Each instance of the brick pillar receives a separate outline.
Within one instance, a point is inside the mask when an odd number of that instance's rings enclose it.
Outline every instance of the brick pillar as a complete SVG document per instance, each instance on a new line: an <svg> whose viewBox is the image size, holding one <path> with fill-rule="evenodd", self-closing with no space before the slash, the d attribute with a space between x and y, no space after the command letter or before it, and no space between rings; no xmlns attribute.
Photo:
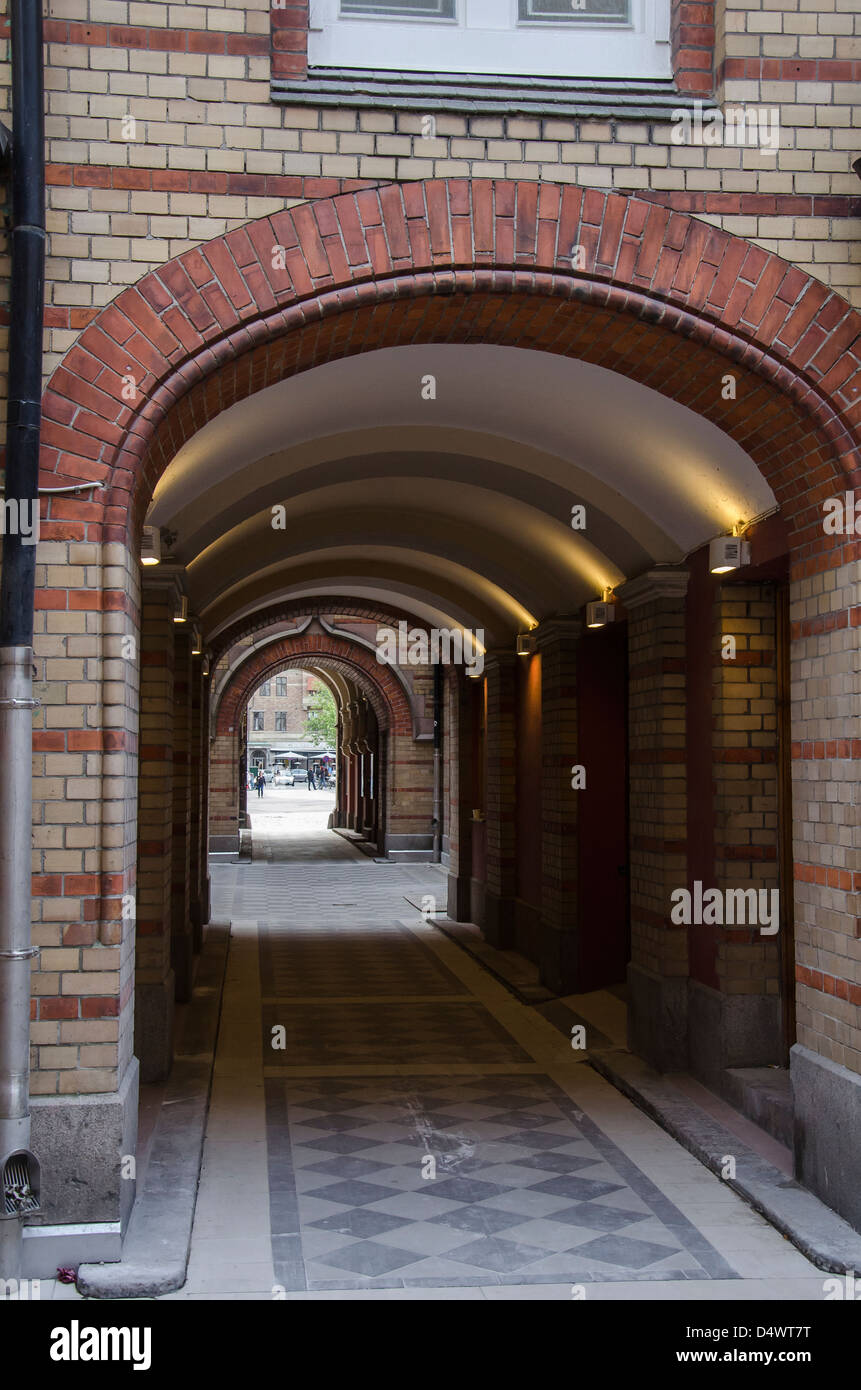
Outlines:
<svg viewBox="0 0 861 1390"><path fill-rule="evenodd" d="M234 729L219 730L209 748L209 794L208 798L209 842L210 851L239 852L239 815L240 797L239 774L239 732Z"/></svg>
<svg viewBox="0 0 861 1390"><path fill-rule="evenodd" d="M704 888L770 890L779 888L775 588L769 583L715 585L711 629L712 701L713 878ZM692 1070L716 1089L726 1090L725 1068L777 1064L781 1059L780 950L778 935L762 935L757 924L693 926L702 958L691 982L690 1055Z"/></svg>
<svg viewBox="0 0 861 1390"><path fill-rule="evenodd" d="M510 948L514 939L516 886L515 763L516 682L515 671L517 656L505 650L487 654L485 662L487 689L486 774L487 801L486 806L487 879L486 886L484 935L493 946L503 949Z"/></svg>
<svg viewBox="0 0 861 1390"><path fill-rule="evenodd" d="M794 1107L796 1176L861 1230L861 1185L858 1181L858 1154L861 1149L861 828L861 720L861 625L861 569L855 539L830 552L795 564L790 585L792 724L792 799L794 854L797 1041L789 1053Z"/></svg>
<svg viewBox="0 0 861 1390"><path fill-rule="evenodd" d="M190 694L190 822L189 917L192 934L192 946L195 954L201 950L206 894L206 849L204 836L205 818L205 774L207 765L205 727L205 694L200 657L193 657L192 664Z"/></svg>
<svg viewBox="0 0 861 1390"><path fill-rule="evenodd" d="M166 1079L172 1064L174 993L174 974L171 962L171 851L173 812L174 617L180 595L177 580L167 575L143 581L141 652L139 808L135 1047L140 1063L142 1082Z"/></svg>
<svg viewBox="0 0 861 1390"><path fill-rule="evenodd" d="M40 954L32 963L30 1104L33 1148L41 1160L43 1176L40 1225L126 1222L134 1197L135 1181L121 1175L120 1155L136 1152L139 1066L134 1053L134 989L137 826L140 570L138 555L119 543L40 538L36 550L36 598L34 618L34 693L41 703L33 713L32 933ZM79 527L65 523L53 531L74 536ZM107 1247L117 1248L116 1237L107 1236Z"/></svg>
<svg viewBox="0 0 861 1390"><path fill-rule="evenodd" d="M537 628L536 639L541 658L542 783L541 792L542 819L541 838L543 863L540 932L540 975L542 983L559 994L573 993L579 988L578 895L578 842L577 835L578 791L572 787L571 765L587 761L585 749L578 754L577 710L577 643L583 627L580 619L551 619ZM592 750L594 758L587 769L587 775L600 776L600 750Z"/></svg>
<svg viewBox="0 0 861 1390"><path fill-rule="evenodd" d="M446 683L446 706L444 727L447 758L449 810L448 829L449 852L447 914L453 921L471 921L471 899L473 802L472 781L472 724L473 682L456 669L449 673Z"/></svg>
<svg viewBox="0 0 861 1390"><path fill-rule="evenodd" d="M201 700L201 776L202 780L201 797L200 844L201 886L201 926L208 924L210 917L209 834L210 767L210 750L214 733L212 722L211 697L211 678L208 667L208 661L205 661Z"/></svg>
<svg viewBox="0 0 861 1390"><path fill-rule="evenodd" d="M630 1048L661 1070L683 1070L687 1068L688 929L671 924L672 892L687 885L686 828L685 596L689 573L669 569L651 571L620 588L619 595L628 615L629 673L629 803L631 960L628 971L629 990L628 1036Z"/></svg>
<svg viewBox="0 0 861 1390"><path fill-rule="evenodd" d="M186 625L174 626L173 779L173 840L171 858L171 963L174 969L176 1000L185 1003L190 999L193 967L193 943L190 910L191 857L191 758L192 736L191 704L192 660L191 654L192 636Z"/></svg>
<svg viewBox="0 0 861 1390"><path fill-rule="evenodd" d="M333 825L342 829L346 824L347 774L347 758L343 748L345 736L345 718L342 706L339 701L336 743L336 804Z"/></svg>
<svg viewBox="0 0 861 1390"><path fill-rule="evenodd" d="M387 857L429 857L433 839L432 828L433 747L430 738L417 739L411 734L390 730L387 740L386 790L387 798L387 813L385 851Z"/></svg>

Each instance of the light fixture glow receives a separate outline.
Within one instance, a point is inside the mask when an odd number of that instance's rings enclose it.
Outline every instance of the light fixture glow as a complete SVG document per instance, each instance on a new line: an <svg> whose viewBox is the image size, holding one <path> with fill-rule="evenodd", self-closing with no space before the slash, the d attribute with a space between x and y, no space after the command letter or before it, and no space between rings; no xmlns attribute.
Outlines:
<svg viewBox="0 0 861 1390"><path fill-rule="evenodd" d="M180 605L172 620L176 623L185 623L188 618L188 599L184 594L180 599Z"/></svg>
<svg viewBox="0 0 861 1390"><path fill-rule="evenodd" d="M194 622L192 629L192 636L191 653L194 657L202 655L202 641L200 623Z"/></svg>
<svg viewBox="0 0 861 1390"><path fill-rule="evenodd" d="M586 628L595 629L600 628L615 620L616 612L612 588L608 586L604 589L602 599L589 602L586 607Z"/></svg>
<svg viewBox="0 0 861 1390"><path fill-rule="evenodd" d="M516 652L518 656L528 656L534 653L536 646L536 640L533 631L518 633L516 640Z"/></svg>
<svg viewBox="0 0 861 1390"><path fill-rule="evenodd" d="M744 540L738 535L724 535L711 540L709 548L709 569L712 574L719 575L725 574L741 568L750 563L751 551L750 542Z"/></svg>
<svg viewBox="0 0 861 1390"><path fill-rule="evenodd" d="M159 565L161 557L161 538L159 528L145 525L142 529L140 559L142 565L147 566Z"/></svg>

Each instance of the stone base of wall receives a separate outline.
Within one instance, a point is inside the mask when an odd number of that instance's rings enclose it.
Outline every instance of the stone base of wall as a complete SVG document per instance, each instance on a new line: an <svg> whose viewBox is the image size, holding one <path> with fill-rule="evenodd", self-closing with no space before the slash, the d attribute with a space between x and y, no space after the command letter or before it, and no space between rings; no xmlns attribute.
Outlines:
<svg viewBox="0 0 861 1390"><path fill-rule="evenodd" d="M209 852L212 853L239 853L239 831L228 834L220 834L210 835L209 840Z"/></svg>
<svg viewBox="0 0 861 1390"><path fill-rule="evenodd" d="M165 979L157 983L137 983L135 991L135 1053L140 1063L140 1079L143 1084L165 1080L170 1072L173 1056L173 1034L175 999L174 973L171 969Z"/></svg>
<svg viewBox="0 0 861 1390"><path fill-rule="evenodd" d="M543 919L539 921L539 972L540 984L559 995L579 992L580 977L577 936L574 932L560 930Z"/></svg>
<svg viewBox="0 0 861 1390"><path fill-rule="evenodd" d="M857 1229L861 1231L861 1184L859 1180L859 1155L861 1151L861 1076L797 1043L790 1051L790 1073L794 1102L795 1173L797 1178Z"/></svg>
<svg viewBox="0 0 861 1390"><path fill-rule="evenodd" d="M660 977L632 963L628 965L627 977L629 992L627 1033L629 1049L659 1071L684 1071L688 1065L688 979L679 977Z"/></svg>
<svg viewBox="0 0 861 1390"><path fill-rule="evenodd" d="M484 897L484 921L482 925L483 934L490 945L499 950L512 949L514 942L514 903L512 899L498 895L495 891L486 887Z"/></svg>
<svg viewBox="0 0 861 1390"><path fill-rule="evenodd" d="M122 1177L122 1158L136 1153L138 1117L139 1068L137 1059L132 1059L118 1092L75 1096L48 1096L31 1098L31 1146L40 1163L43 1176L40 1213L29 1225L117 1223L124 1229L134 1201L135 1179Z"/></svg>
<svg viewBox="0 0 861 1390"><path fill-rule="evenodd" d="M470 878L470 897L469 920L476 924L483 932L486 921L486 886L484 880Z"/></svg>
<svg viewBox="0 0 861 1390"><path fill-rule="evenodd" d="M540 956L540 910L518 898L515 903L515 949L533 963L538 963Z"/></svg>
<svg viewBox="0 0 861 1390"><path fill-rule="evenodd" d="M449 918L454 921L465 922L472 921L471 912L471 887L469 875L456 875L449 873L447 877L447 904L446 911Z"/></svg>
<svg viewBox="0 0 861 1390"><path fill-rule="evenodd" d="M416 862L427 862L432 860L434 847L432 834L402 834L388 832L384 838L384 852L387 857L394 858L407 858Z"/></svg>
<svg viewBox="0 0 861 1390"><path fill-rule="evenodd" d="M712 1089L723 1095L727 1089L726 1068L753 1067L779 1064L781 1059L781 1007L778 995L751 995L725 994L695 981L689 981L689 1065L691 1073Z"/></svg>

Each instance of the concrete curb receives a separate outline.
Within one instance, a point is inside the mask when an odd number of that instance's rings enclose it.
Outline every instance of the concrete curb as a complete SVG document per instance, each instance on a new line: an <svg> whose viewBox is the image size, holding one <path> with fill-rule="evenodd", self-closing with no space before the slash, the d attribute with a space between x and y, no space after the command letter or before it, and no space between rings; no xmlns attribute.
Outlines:
<svg viewBox="0 0 861 1390"><path fill-rule="evenodd" d="M736 1136L687 1098L668 1080L626 1051L615 1049L589 1055L589 1064L707 1167L720 1176L727 1156L731 1155L736 1161L736 1177L723 1180L819 1268L836 1274L861 1273L861 1235L816 1196L746 1146Z"/></svg>
<svg viewBox="0 0 861 1390"><path fill-rule="evenodd" d="M203 1147L230 934L229 925L208 926L182 1034L182 1051L176 1056L153 1139L143 1187L137 1196L118 1263L80 1265L77 1274L77 1290L87 1298L154 1298L179 1289L185 1283Z"/></svg>
<svg viewBox="0 0 861 1390"><path fill-rule="evenodd" d="M473 924L456 922L448 918L444 911L429 916L428 920L482 967L522 1003L530 1007L555 1001L559 997L538 983L521 977L517 974L510 959L502 952L488 945L479 934ZM420 910L420 903L407 896L407 900Z"/></svg>

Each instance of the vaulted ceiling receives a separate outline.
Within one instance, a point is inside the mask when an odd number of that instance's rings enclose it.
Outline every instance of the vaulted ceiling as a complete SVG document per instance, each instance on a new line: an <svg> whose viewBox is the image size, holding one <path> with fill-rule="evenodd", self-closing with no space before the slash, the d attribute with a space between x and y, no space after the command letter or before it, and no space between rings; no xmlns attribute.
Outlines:
<svg viewBox="0 0 861 1390"><path fill-rule="evenodd" d="M190 603L211 638L236 616L257 611L273 600L348 594L405 611L430 624L484 627L487 645L509 641L512 634L551 612L574 612L589 599L656 564L676 563L711 537L774 509L775 497L749 456L722 431L692 411L612 371L563 357L509 347L434 344L378 350L340 360L287 379L224 411L184 444L158 485L147 521L178 533L172 555L186 566ZM572 506L586 505L586 529L571 529ZM284 507L284 529L273 526L273 508Z"/></svg>

